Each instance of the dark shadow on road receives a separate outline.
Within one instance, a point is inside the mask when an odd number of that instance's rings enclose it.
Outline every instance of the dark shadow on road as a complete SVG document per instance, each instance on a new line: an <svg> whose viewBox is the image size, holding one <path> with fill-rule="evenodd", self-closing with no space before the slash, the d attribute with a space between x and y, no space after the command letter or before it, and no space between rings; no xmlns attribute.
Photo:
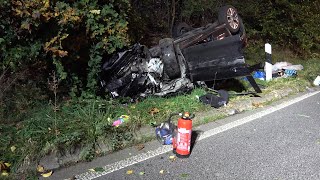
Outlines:
<svg viewBox="0 0 320 180"><path fill-rule="evenodd" d="M190 154L192 153L193 149L196 144L198 139L203 132L204 131L197 130L193 130L192 132L191 139Z"/></svg>

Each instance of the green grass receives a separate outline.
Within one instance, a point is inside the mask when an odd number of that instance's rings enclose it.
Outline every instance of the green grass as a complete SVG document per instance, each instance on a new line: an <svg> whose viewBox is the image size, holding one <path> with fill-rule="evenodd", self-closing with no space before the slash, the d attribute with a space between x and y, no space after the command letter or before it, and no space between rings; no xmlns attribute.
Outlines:
<svg viewBox="0 0 320 180"><path fill-rule="evenodd" d="M49 153L54 152L63 153L67 151L71 151L77 147L83 149L80 154L82 160L90 160L97 155L94 151L98 148L97 145L98 139L102 139L109 145L111 150L117 150L123 148L133 140L133 133L141 127L145 125L150 126L151 122L157 124L167 119L170 113L187 111L194 112L205 110L207 107L198 102L196 95L200 96L206 92L201 89L196 89L190 94L185 94L173 97L167 98L150 97L140 102L136 103L121 104L118 100L101 100L84 101L80 102L76 101L69 101L59 105L59 110L55 113L51 104L38 104L29 110L25 118L18 123L0 123L1 137L0 143L1 161L9 162L13 164L12 171L15 171L27 157L31 157L30 161L36 161L43 156ZM121 115L129 115L129 121L116 128L110 125ZM152 108L156 108L160 111L152 115L150 112ZM17 148L13 153L9 148L13 146Z"/></svg>
<svg viewBox="0 0 320 180"><path fill-rule="evenodd" d="M82 149L80 155L82 160L91 160L96 156L101 155L97 153L99 140L102 140L107 143L111 150L118 150L123 148L136 142L134 138L134 132L143 126L151 126L151 124L158 124L166 120L171 113L188 111L192 113L210 111L212 107L204 105L198 101L197 97L206 93L205 89L196 89L189 93L165 98L153 97L149 97L141 101L133 103L125 103L126 99L115 100L109 99L87 100L88 101L71 100L62 102L59 106L59 110L55 113L52 103L48 103L43 101L23 100L23 104L28 104L27 108L17 111L10 115L10 120L1 121L0 126L1 139L0 140L0 147L1 161L12 163L12 172L16 171L24 161L36 161L47 154L53 152L62 153L67 152L71 152L78 147ZM303 60L286 53L275 53L274 61L278 61L282 60L291 62L294 64L303 64L304 70L298 72L298 77L294 78L284 78L268 82L256 80L259 84L265 86L262 94L266 94L278 89L285 88L289 88L294 89L298 92L304 90L306 86L310 87L312 82L320 71L319 58L312 58L308 60ZM206 123L225 117L222 113L218 115L202 117L195 125ZM110 125L121 115L127 115L130 117L129 121L116 128ZM240 101L250 98L249 96L232 96L230 101ZM248 90L253 90L247 82L243 81L242 82ZM149 112L153 109L157 109L159 112L153 114ZM141 139L139 143L151 139L147 136L146 139ZM10 148L14 146L16 150L12 152Z"/></svg>
<svg viewBox="0 0 320 180"><path fill-rule="evenodd" d="M226 114L218 113L220 114L206 116L201 118L200 121L198 121L192 124L195 126L202 125L200 124L205 124L216 121L217 120L222 119L228 116L224 115Z"/></svg>

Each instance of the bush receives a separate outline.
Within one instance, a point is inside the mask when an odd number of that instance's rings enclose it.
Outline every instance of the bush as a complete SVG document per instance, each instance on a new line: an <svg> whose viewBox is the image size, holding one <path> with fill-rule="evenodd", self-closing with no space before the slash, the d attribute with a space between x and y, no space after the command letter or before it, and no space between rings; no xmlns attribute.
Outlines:
<svg viewBox="0 0 320 180"><path fill-rule="evenodd" d="M320 8L318 1L299 1L277 0L275 1L244 1L246 2L238 1L230 1L237 8L243 19L248 33L249 41L263 41L283 47L288 48L300 55L309 55L315 52L319 52L320 32L319 26L317 20L320 16L319 12Z"/></svg>
<svg viewBox="0 0 320 180"><path fill-rule="evenodd" d="M10 72L15 72L29 67L35 64L42 64L33 71L40 71L41 67L48 70L43 73L47 77L52 68L56 70L59 75L59 80L66 80L65 87L70 88L77 85L78 94L84 92L95 93L97 76L99 72L103 54L109 54L128 44L126 13L129 7L129 2L125 0L117 1L88 0L72 1L27 0L23 1L15 0L12 1L2 1L0 5L1 7L0 21L1 35L0 41L1 53L1 70L10 69ZM74 79L78 79L80 82L75 83Z"/></svg>

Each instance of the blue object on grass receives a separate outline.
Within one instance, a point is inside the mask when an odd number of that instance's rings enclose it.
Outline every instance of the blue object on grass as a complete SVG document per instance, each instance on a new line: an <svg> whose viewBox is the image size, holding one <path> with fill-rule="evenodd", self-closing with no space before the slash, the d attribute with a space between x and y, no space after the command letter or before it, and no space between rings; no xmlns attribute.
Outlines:
<svg viewBox="0 0 320 180"><path fill-rule="evenodd" d="M261 71L255 71L253 75L253 78L263 80L265 80L265 76L266 78L265 72Z"/></svg>
<svg viewBox="0 0 320 180"><path fill-rule="evenodd" d="M297 75L297 71L295 70L286 69L284 72L284 74L288 77L296 76Z"/></svg>
<svg viewBox="0 0 320 180"><path fill-rule="evenodd" d="M261 71L254 71L253 78L263 80L265 80L265 72ZM241 80L248 81L247 77L240 78L243 79Z"/></svg>

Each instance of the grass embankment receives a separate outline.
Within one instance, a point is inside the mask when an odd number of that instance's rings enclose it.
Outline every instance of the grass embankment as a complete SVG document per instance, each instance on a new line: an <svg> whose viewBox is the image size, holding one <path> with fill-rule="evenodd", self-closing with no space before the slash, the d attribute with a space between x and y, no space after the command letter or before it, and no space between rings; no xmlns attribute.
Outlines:
<svg viewBox="0 0 320 180"><path fill-rule="evenodd" d="M117 150L123 148L129 144L135 143L134 132L141 127L162 122L167 119L170 113L186 111L193 112L204 112L213 109L199 102L196 96L200 96L206 93L204 89L195 89L190 93L168 98L164 98L150 97L140 102L130 103L121 103L125 100L110 100L75 101L71 100L60 103L59 106L46 102L41 102L33 103L27 110L23 108L22 117L18 113L10 115L12 118L17 117L16 121L1 121L0 128L0 151L1 157L0 161L12 163L11 172L15 172L21 166L38 160L45 155L54 152L62 153L67 151L71 152L80 147L81 150L80 155L82 160L90 160L101 154L98 142L103 141L110 146L110 150ZM306 86L309 86L316 76L319 75L320 69L318 63L320 59L314 58L307 60L300 60L297 58L288 59L282 54L276 54L273 61L287 61L296 64L303 64L304 70L298 72L298 77L294 78L279 79L270 82L258 81L258 83L266 87L263 93L267 93L276 89L284 88L288 87L300 91L304 90ZM113 121L122 115L129 115L129 121L116 128L112 126ZM203 124L212 120L204 118ZM230 100L239 100L237 96ZM250 98L243 95L241 98Z"/></svg>

